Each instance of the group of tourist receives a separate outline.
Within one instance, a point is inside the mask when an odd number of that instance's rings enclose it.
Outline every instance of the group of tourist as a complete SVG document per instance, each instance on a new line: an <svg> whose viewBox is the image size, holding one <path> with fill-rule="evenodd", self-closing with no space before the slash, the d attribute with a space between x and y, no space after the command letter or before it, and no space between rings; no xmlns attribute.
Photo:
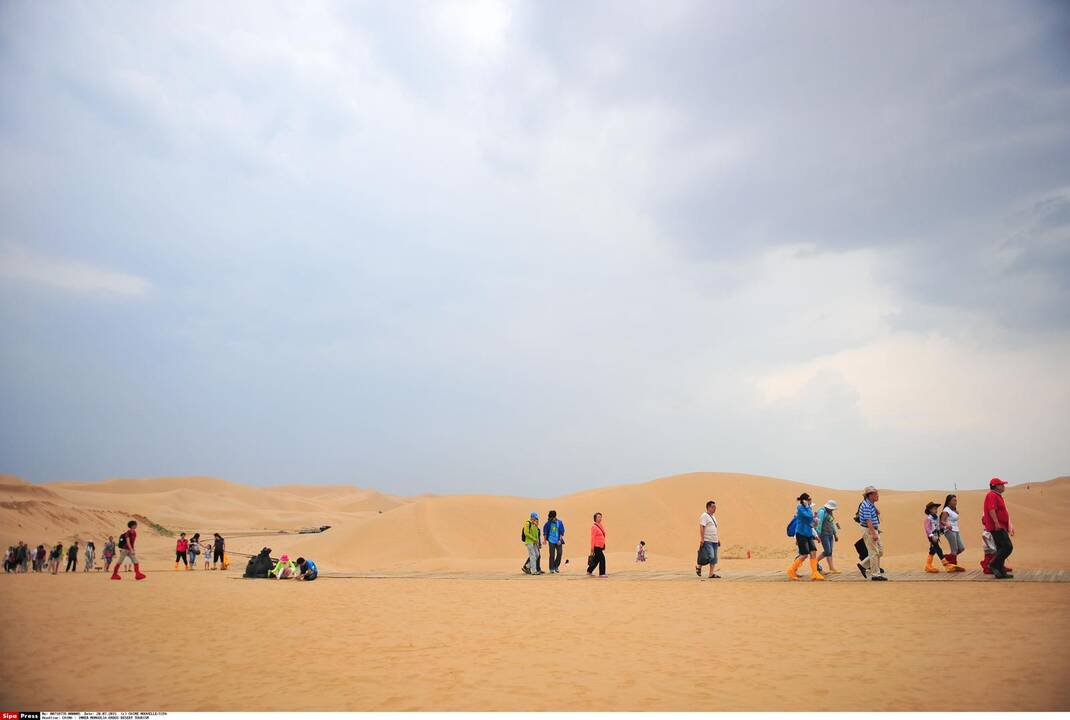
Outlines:
<svg viewBox="0 0 1070 720"><path fill-rule="evenodd" d="M838 502L829 500L815 512L811 496L804 492L798 498L795 514L788 526L788 534L794 536L798 552L786 574L793 581L802 580L798 573L804 563L809 562L811 580L822 581L826 576L839 573L834 564L834 547L839 541ZM1015 534L1003 496L1007 482L993 477L984 501L982 542L984 557L980 564L984 573L999 579L1012 579L1011 569L1004 564L1013 550L1011 537ZM963 572L958 556L965 551L956 494L948 494L943 503L931 502L924 507L923 528L928 546L926 572L935 573L934 556L940 558L946 572ZM880 560L884 554L878 488L869 485L864 491L853 521L862 533L855 545L860 561L855 565L863 578L880 582L888 579ZM541 575L541 550L544 544L550 549L549 573L559 573L564 539L564 524L551 509L546 524L540 528L538 513L532 511L520 534L529 555L521 571L527 574ZM708 578L720 579L716 571L720 545L715 501L709 500L699 519L699 548L694 572L700 577L708 565ZM606 577L606 533L601 513L594 513L586 575L591 576L597 567L599 577ZM646 542L640 542L636 557L637 562L646 561ZM941 537L947 543L947 553L940 546Z"/></svg>
<svg viewBox="0 0 1070 720"><path fill-rule="evenodd" d="M227 569L228 559L225 550L225 538L218 532L214 533L211 541L202 541L199 531L188 538L183 531L176 542L174 570L178 571L180 563L188 570L195 570L198 556L204 555L203 570Z"/></svg>
<svg viewBox="0 0 1070 720"><path fill-rule="evenodd" d="M798 569L809 557L812 580L825 580L819 562L826 558L830 566L827 574L838 573L833 564L833 547L838 538L839 523L835 520L836 502L830 499L818 513L812 511L812 500L806 492L797 498L796 515L788 529L794 533L798 549L794 562L787 572L791 580L800 580ZM959 563L959 556L966 548L962 535L956 494L948 494L942 504L934 501L927 503L924 509L923 530L928 547L925 571L931 573L940 572L934 565L934 556L940 559L946 572L961 572L965 570ZM1014 532L1003 495L1007 483L999 478L992 478L984 502L982 521L982 544L985 556L980 564L984 573L999 579L1014 578L1005 562L1014 549L1010 538ZM862 534L855 546L861 560L856 565L862 577L875 581L886 581L887 577L880 561L884 553L881 537L882 531L877 487L867 486L853 521L860 526ZM821 554L817 555L816 542L819 538L822 548ZM947 543L948 551L944 552L941 546L941 537Z"/></svg>
<svg viewBox="0 0 1070 720"><path fill-rule="evenodd" d="M80 541L76 541L65 547L62 542L47 545L43 544L32 547L20 540L17 544L8 548L5 554L3 567L5 573L43 573L58 574L62 563L65 573L76 572L81 561L83 572L90 572L96 569L107 570L115 554L115 546L114 539L110 537L104 544L100 555L105 564L103 568L96 565L97 549L95 542L91 540L86 542L83 549Z"/></svg>
<svg viewBox="0 0 1070 720"><path fill-rule="evenodd" d="M83 573L95 570L112 571L111 579L121 580L120 570L134 571L136 580L144 578L134 551L137 533L137 521L130 520L126 531L122 532L117 542L114 536L108 536L101 549L100 559L103 565L97 565L97 549L94 540L88 540L82 550L81 541L76 540L65 548L61 541L47 548L43 543L33 548L21 541L6 550L3 566L5 573L59 573L61 564L65 561L65 572L77 572L81 560ZM176 544L175 570L181 561L189 571L195 568L197 555L204 554L204 569L226 569L225 540L219 533L215 533L212 541L202 544L199 532L187 539L186 533L181 533Z"/></svg>

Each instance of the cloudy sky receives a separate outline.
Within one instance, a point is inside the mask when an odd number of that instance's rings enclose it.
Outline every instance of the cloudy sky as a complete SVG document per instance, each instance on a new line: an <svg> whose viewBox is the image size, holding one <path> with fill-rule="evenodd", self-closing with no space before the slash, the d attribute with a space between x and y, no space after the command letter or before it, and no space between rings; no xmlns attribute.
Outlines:
<svg viewBox="0 0 1070 720"><path fill-rule="evenodd" d="M695 470L752 472L830 486L980 487L994 474L1021 483L1070 473L1070 10L1061 3L921 3L487 2L0 4L0 469L37 481L174 474L210 474L255 484L347 482L402 493L472 491L545 496Z"/></svg>

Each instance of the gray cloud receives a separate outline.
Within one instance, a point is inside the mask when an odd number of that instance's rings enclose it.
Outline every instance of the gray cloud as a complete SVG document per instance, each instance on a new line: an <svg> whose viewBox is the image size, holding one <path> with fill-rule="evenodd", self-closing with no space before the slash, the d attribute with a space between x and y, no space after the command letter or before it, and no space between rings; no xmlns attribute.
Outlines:
<svg viewBox="0 0 1070 720"><path fill-rule="evenodd" d="M885 424L876 388L841 354L876 347L922 347L933 334L955 346L924 373L984 342L1050 374L1053 399L1067 388L1048 361L1066 343L1070 89L1065 10L1051 5L739 6L686 3L584 4L402 4L92 9L5 4L0 17L0 241L65 266L102 269L151 282L152 292L115 300L64 298L39 284L0 278L0 384L11 409L0 422L0 452L13 470L37 478L203 472L254 482L351 481L401 492L467 490L544 494L692 469L734 469L848 484L860 477L918 486L925 462L961 484L1005 457L1009 471L1031 480L1066 471L1066 451L1042 433L1021 437L999 423L914 434ZM1047 405L1038 416L1057 435L1070 419ZM799 373L818 361L832 364L794 394ZM1010 362L1002 355L970 370L981 378ZM759 389L768 385L792 390L770 404Z"/></svg>

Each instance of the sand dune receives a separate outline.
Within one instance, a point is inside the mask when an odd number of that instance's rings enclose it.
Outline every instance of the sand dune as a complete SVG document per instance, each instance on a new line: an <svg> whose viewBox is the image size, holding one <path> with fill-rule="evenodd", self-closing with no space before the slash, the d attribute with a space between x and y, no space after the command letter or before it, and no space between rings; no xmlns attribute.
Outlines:
<svg viewBox="0 0 1070 720"><path fill-rule="evenodd" d="M132 513L142 519L139 550L148 579L113 583L100 573L0 577L0 600L14 617L47 616L47 624L13 623L0 638L0 698L10 705L47 709L278 710L931 710L943 666L933 666L937 635L948 628L963 676L949 701L955 710L1069 710L1066 676L1070 669L1070 584L975 582L812 583L700 581L688 572L697 543L697 518L706 499L717 499L726 559L721 570L727 577L784 566L794 547L784 530L800 491L841 502L845 541L858 535L849 520L859 492L821 489L775 478L723 473L695 473L541 500L480 495L397 497L351 486L254 488L211 478L171 478L35 485L10 476L0 476L0 542L55 542L117 534ZM226 531L232 552L260 548L315 557L326 575L316 584L240 580L240 557L229 572L171 572L175 530ZM1012 486L1006 495L1017 529L1014 564L1021 568L1070 568L1070 535L1063 520L1070 508L1070 478ZM920 527L925 500L942 500L943 491L882 493L889 570L919 568L926 550ZM529 511L559 510L567 526L566 575L530 579L517 572L524 553L518 532ZM602 581L581 576L591 512L604 512L609 539L610 577ZM1015 677L996 694L964 693L961 688L990 677L991 618L996 610L1004 636L1000 651ZM442 570L463 571L452 579L341 579L330 574L342 570ZM174 667L202 657L227 680L208 690L175 681ZM981 491L959 492L970 562L977 561ZM788 637L820 643L819 657L803 687ZM875 628L880 632L879 663L872 669L860 668L858 648ZM631 562L632 549L641 537L651 546L651 561L642 567ZM332 524L331 530L317 535L277 535L278 530ZM140 661L122 673L115 673L112 660L135 650ZM194 605L209 614L191 616L175 609ZM717 678L712 684L696 680L709 671ZM300 691L272 693L280 683ZM38 662L24 663L26 647Z"/></svg>

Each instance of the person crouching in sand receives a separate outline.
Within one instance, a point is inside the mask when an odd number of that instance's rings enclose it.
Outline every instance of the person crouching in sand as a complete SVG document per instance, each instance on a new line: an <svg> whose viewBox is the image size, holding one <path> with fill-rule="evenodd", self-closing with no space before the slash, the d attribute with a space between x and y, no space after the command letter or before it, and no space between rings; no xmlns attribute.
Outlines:
<svg viewBox="0 0 1070 720"><path fill-rule="evenodd" d="M318 576L318 570L315 564L312 560L307 560L303 557L299 557L296 562L297 573L295 580L314 581Z"/></svg>
<svg viewBox="0 0 1070 720"><path fill-rule="evenodd" d="M294 565L286 554L283 554L272 570L272 574L278 579L289 579L295 576L297 571Z"/></svg>

